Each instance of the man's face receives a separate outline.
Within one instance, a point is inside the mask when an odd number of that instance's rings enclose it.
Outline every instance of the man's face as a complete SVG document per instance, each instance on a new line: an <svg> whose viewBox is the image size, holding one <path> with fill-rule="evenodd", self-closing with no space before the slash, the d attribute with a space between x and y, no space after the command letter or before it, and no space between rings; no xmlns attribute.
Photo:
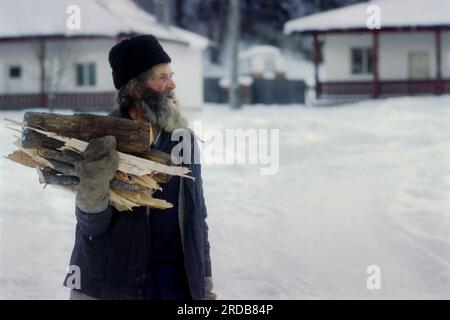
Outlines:
<svg viewBox="0 0 450 320"><path fill-rule="evenodd" d="M181 112L175 97L175 91L176 86L172 79L173 74L169 64L160 64L152 67L152 74L141 90L138 100L138 107L149 121L161 128L167 131L172 131L178 128L187 128L188 124L186 119Z"/></svg>
<svg viewBox="0 0 450 320"><path fill-rule="evenodd" d="M175 90L176 86L172 79L173 73L171 69L169 64L160 64L153 67L153 72L152 77L149 78L146 83L146 86L158 92L162 93L166 91L171 93Z"/></svg>

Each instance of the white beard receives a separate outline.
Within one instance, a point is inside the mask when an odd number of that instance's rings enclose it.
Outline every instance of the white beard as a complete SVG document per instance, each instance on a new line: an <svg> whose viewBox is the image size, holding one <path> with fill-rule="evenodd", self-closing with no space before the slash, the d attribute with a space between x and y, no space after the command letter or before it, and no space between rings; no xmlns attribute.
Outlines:
<svg viewBox="0 0 450 320"><path fill-rule="evenodd" d="M174 93L168 94L167 93L159 96L152 95L144 98L143 100L139 100L137 104L145 116L149 121L165 131L170 132L182 128L187 129L189 125L187 120L183 114Z"/></svg>

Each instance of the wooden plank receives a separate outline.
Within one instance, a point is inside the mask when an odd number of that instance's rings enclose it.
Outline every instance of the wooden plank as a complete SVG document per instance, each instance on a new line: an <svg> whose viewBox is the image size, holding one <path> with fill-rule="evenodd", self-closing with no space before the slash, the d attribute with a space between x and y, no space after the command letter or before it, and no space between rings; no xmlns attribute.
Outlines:
<svg viewBox="0 0 450 320"><path fill-rule="evenodd" d="M124 190L118 190L114 189L113 191L122 197L129 200L142 206L146 205L151 207L161 209L165 209L173 207L173 205L165 200L153 198L150 196L146 195L142 193L129 192Z"/></svg>
<svg viewBox="0 0 450 320"><path fill-rule="evenodd" d="M31 156L21 150L17 150L5 157L5 158L28 167L32 167L33 168L37 166L38 164Z"/></svg>

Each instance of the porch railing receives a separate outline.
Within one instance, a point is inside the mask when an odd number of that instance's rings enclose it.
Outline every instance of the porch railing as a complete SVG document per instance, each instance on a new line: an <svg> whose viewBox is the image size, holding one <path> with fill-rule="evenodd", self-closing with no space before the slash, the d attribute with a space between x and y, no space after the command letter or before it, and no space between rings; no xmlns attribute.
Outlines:
<svg viewBox="0 0 450 320"><path fill-rule="evenodd" d="M336 96L367 95L374 96L382 95L386 96L403 95L430 94L439 94L450 93L450 79L444 79L442 80L390 80L374 82L372 81L343 81L323 82L318 85L318 91L321 97Z"/></svg>
<svg viewBox="0 0 450 320"><path fill-rule="evenodd" d="M98 93L64 93L56 94L52 100L50 100L46 97L39 94L12 94L0 95L0 109L20 109L45 107L47 108L51 107L72 109L79 110L111 110L113 107L114 92L100 92Z"/></svg>

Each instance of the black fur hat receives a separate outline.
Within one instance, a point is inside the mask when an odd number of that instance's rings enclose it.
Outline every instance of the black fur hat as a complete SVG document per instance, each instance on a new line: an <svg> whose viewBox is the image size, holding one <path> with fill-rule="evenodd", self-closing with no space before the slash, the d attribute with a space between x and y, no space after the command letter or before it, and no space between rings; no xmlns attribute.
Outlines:
<svg viewBox="0 0 450 320"><path fill-rule="evenodd" d="M112 47L109 53L109 62L112 69L112 74L115 88L119 89L130 80L141 73L146 71L155 65L163 63L170 63L171 59L167 53L164 50L156 38L152 35L139 35L122 41Z"/></svg>

